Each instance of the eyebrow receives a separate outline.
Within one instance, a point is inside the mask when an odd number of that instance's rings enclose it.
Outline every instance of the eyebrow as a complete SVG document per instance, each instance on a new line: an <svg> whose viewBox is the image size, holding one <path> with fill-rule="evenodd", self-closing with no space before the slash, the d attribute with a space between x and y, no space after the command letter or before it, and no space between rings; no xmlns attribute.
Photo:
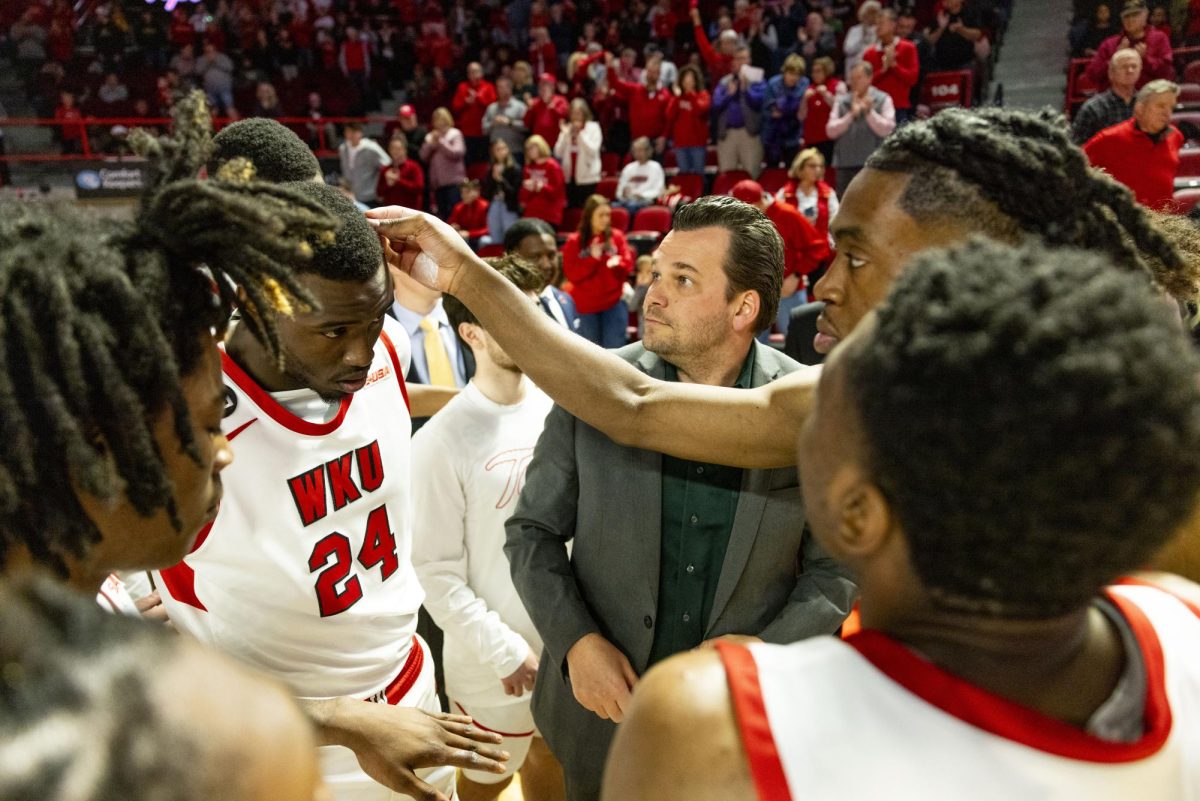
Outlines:
<svg viewBox="0 0 1200 801"><path fill-rule="evenodd" d="M868 242L869 239L863 226L851 225L849 226L838 226L830 229L830 234L836 242L836 240L848 238Z"/></svg>
<svg viewBox="0 0 1200 801"><path fill-rule="evenodd" d="M367 321L361 318L360 319L321 321L316 327L324 329L324 328L345 327L360 324ZM378 313L369 320L374 320L381 316L385 315L394 302L394 296L389 293L384 296L383 302L376 310Z"/></svg>
<svg viewBox="0 0 1200 801"><path fill-rule="evenodd" d="M681 271L690 271L699 275L698 269L688 263L676 261L669 263L669 266ZM652 267L657 269L661 266L660 262L656 259L652 265Z"/></svg>

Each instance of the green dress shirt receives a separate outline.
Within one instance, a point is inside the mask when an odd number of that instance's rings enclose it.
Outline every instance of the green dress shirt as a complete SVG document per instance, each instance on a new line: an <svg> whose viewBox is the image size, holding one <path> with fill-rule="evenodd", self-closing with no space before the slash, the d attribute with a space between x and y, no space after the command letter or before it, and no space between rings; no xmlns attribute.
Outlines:
<svg viewBox="0 0 1200 801"><path fill-rule="evenodd" d="M649 660L649 666L674 654L697 647L703 640L737 509L743 473L743 469L685 460L663 455L662 466L660 573L656 625ZM753 371L755 350L751 347L734 387L748 389ZM665 379L678 381L676 368L667 362Z"/></svg>

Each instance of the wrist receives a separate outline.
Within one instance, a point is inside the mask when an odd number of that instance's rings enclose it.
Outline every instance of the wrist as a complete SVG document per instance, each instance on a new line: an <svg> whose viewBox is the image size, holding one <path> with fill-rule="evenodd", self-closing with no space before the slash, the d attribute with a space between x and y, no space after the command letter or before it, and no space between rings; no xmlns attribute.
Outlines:
<svg viewBox="0 0 1200 801"><path fill-rule="evenodd" d="M314 700L305 700L300 703L317 732L319 745L339 745L349 747L356 733L354 726L355 717L354 712L355 705L365 703L345 696L330 699Z"/></svg>

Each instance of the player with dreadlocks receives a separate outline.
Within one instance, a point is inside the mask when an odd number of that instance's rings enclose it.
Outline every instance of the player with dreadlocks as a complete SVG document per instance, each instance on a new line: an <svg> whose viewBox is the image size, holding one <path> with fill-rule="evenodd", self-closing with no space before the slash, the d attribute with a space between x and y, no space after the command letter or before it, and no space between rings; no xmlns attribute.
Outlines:
<svg viewBox="0 0 1200 801"><path fill-rule="evenodd" d="M867 317L827 363L799 445L803 493L815 538L859 577L863 630L844 641L828 637L784 646L723 643L664 662L643 679L612 749L604 798L616 801L714 801L718 799L882 798L929 801L984 797L1164 801L1195 797L1200 781L1200 586L1178 596L1152 585L1105 586L1143 563L1192 512L1200 487L1200 359L1145 275L1119 272L1097 253L1030 245L1013 248L979 240L917 257L876 313Z"/></svg>
<svg viewBox="0 0 1200 801"><path fill-rule="evenodd" d="M391 279L378 238L352 203L331 186L308 181L281 185L334 215L340 226L330 241L312 241L313 259L294 268L294 280L314 304L287 317L253 304L245 308L227 336L221 358L227 403L220 427L237 448L239 460L225 472L225 496L217 515L182 563L158 572L163 602L175 627L288 683L322 732L322 773L338 801L384 801L399 793L443 801L454 794L455 766L502 774L499 749L480 749L480 743L500 740L482 731L451 749L432 736L423 771L413 771L409 750L415 709L440 715L432 655L414 629L423 594L411 561L410 443L411 423L405 379L409 364L409 339L401 326L386 313L394 301Z"/></svg>
<svg viewBox="0 0 1200 801"><path fill-rule="evenodd" d="M1072 144L1060 115L1000 109L951 110L899 130L885 141L848 189L830 229L837 242L837 256L815 290L825 304L817 349L830 350L883 296L913 254L982 233L1009 243L1031 236L1054 246L1071 245L1103 252L1122 269L1146 269L1147 256L1174 273L1181 262L1173 246L1156 230L1128 190L1089 167L1082 151ZM750 391L654 381L618 359L558 331L516 301L515 291L473 255L453 231L430 216L395 207L367 212L380 234L389 240L396 264L428 284L459 296L528 376L560 405L616 441L684 458L754 468L794 464L793 444L810 407L812 388L819 371L802 371Z"/></svg>
<svg viewBox="0 0 1200 801"><path fill-rule="evenodd" d="M142 133L133 138L140 151L152 156L150 186L132 223L93 218L70 208L7 202L0 210L0 439L0 564L8 573L32 562L49 567L77 587L94 592L109 571L167 565L185 553L197 531L215 512L221 493L217 474L231 458L219 425L223 402L213 333L223 331L233 294L212 290L235 282L244 289L248 308L281 311L303 307L309 301L290 268L312 255L305 238L327 236L335 222L319 205L291 190L255 182L191 180L206 154L208 115L197 94L176 104L175 137L155 140ZM264 339L274 343L273 329L265 329Z"/></svg>
<svg viewBox="0 0 1200 801"><path fill-rule="evenodd" d="M208 175L216 175L221 167L229 161L239 158L248 159L254 166L257 179L276 183L299 181L323 181L321 167L311 149L291 130L273 119L255 117L237 121L222 128L213 138L212 152L207 163Z"/></svg>
<svg viewBox="0 0 1200 801"><path fill-rule="evenodd" d="M47 580L0 583L0 745L0 798L45 801L211 801L315 801L320 781L311 727L282 687L185 638L122 616L106 614L95 604Z"/></svg>

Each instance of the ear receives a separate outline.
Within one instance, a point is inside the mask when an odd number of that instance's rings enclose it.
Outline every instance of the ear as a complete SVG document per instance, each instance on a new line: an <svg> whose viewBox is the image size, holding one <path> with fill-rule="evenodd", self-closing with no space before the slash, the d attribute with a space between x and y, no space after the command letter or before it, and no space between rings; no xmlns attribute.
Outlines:
<svg viewBox="0 0 1200 801"><path fill-rule="evenodd" d="M888 502L881 490L857 471L848 471L834 479L830 488L831 500L837 519L837 526L833 546L839 558L856 565L869 560L880 552L888 542L894 530L894 519Z"/></svg>
<svg viewBox="0 0 1200 801"><path fill-rule="evenodd" d="M757 291L749 290L741 293L733 299L734 311L733 325L736 332L741 333L745 331L756 333L755 326L761 306L761 299Z"/></svg>
<svg viewBox="0 0 1200 801"><path fill-rule="evenodd" d="M471 347L473 352L483 348L483 342L480 336L480 328L474 324L463 322L458 325L457 331L462 340Z"/></svg>

